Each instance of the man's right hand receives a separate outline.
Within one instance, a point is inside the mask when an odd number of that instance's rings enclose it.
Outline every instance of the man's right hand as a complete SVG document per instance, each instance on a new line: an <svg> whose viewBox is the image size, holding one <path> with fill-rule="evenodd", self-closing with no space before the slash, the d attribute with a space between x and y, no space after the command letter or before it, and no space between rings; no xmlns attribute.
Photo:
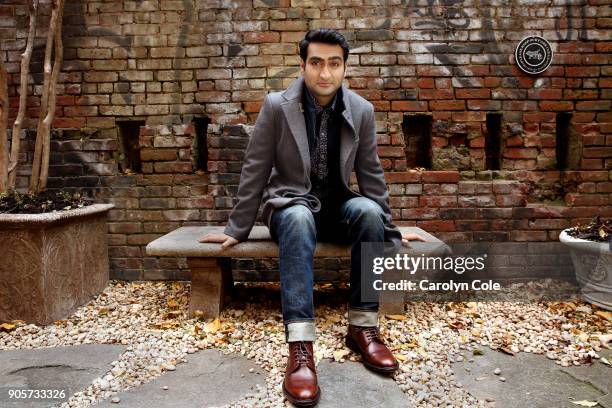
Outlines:
<svg viewBox="0 0 612 408"><path fill-rule="evenodd" d="M223 233L208 233L199 239L198 242L205 243L221 243L221 249L223 250L240 242L234 238Z"/></svg>

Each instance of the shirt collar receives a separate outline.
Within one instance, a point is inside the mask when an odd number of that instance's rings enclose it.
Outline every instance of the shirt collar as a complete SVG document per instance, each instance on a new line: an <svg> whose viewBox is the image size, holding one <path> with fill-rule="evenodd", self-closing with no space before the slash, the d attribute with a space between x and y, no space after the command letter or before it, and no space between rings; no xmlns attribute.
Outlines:
<svg viewBox="0 0 612 408"><path fill-rule="evenodd" d="M317 114L325 110L329 110L333 111L335 109L337 98L338 100L338 95L341 91L341 88L338 89L331 102L331 103L324 107L321 106L316 99L311 93L307 86L304 83L305 94L306 96L305 101L308 107L314 110Z"/></svg>

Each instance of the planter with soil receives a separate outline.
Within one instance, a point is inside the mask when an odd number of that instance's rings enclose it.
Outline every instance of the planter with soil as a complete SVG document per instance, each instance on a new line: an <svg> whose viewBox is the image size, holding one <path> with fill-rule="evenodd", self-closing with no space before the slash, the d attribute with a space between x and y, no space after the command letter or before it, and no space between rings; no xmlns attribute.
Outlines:
<svg viewBox="0 0 612 408"><path fill-rule="evenodd" d="M560 233L560 241L569 247L577 278L583 296L588 302L608 310L612 310L612 220L602 220L596 217L590 224L567 229Z"/></svg>
<svg viewBox="0 0 612 408"><path fill-rule="evenodd" d="M107 284L109 275L106 217L113 204L88 204L81 199L60 193L56 197L11 195L0 196L0 293L0 321L21 320L42 325L64 318L99 293Z"/></svg>

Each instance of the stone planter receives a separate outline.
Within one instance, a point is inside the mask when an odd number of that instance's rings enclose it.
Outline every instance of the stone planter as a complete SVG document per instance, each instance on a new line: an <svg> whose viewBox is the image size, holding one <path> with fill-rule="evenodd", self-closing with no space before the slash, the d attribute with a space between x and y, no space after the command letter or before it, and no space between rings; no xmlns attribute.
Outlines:
<svg viewBox="0 0 612 408"><path fill-rule="evenodd" d="M0 214L0 322L18 319L41 325L45 325L66 317L77 308L91 299L105 287L109 278L107 231L106 219L108 211L115 206L111 204L96 204L81 208L58 212L39 214Z"/></svg>
<svg viewBox="0 0 612 408"><path fill-rule="evenodd" d="M612 310L612 255L611 248L612 244L605 242L597 242L574 238L567 234L567 229L560 234L560 241L569 247L576 275L577 280L580 285L583 297L589 302L605 309Z"/></svg>

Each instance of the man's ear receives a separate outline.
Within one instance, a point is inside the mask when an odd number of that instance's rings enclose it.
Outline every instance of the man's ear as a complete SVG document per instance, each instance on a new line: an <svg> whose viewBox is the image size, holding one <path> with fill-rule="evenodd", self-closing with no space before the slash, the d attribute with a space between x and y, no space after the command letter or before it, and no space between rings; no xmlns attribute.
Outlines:
<svg viewBox="0 0 612 408"><path fill-rule="evenodd" d="M300 74L302 75L304 74L305 66L304 60L300 59Z"/></svg>

